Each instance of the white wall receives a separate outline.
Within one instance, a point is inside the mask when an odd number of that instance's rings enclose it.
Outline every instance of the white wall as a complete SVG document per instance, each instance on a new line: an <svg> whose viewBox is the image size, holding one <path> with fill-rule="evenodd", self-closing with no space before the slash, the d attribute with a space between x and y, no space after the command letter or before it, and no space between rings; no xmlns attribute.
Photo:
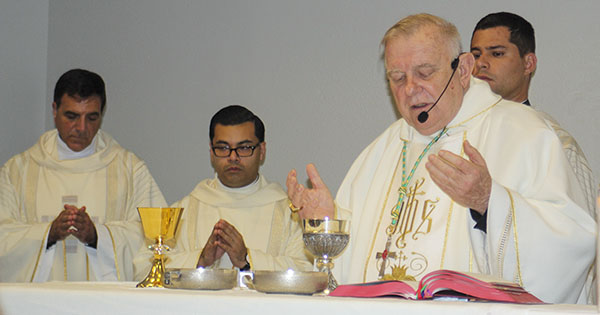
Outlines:
<svg viewBox="0 0 600 315"><path fill-rule="evenodd" d="M400 18L412 13L429 12L443 17L457 24L467 48L473 26L485 14L501 10L516 12L530 20L537 31L539 67L533 83L532 102L551 114L578 139L597 174L600 169L600 150L596 138L600 133L600 126L595 122L600 115L600 94L599 25L595 22L600 3L594 0L571 2L557 0L489 2L459 0L446 3L438 1L258 0L253 1L237 0L206 1L190 0L159 1L139 0L75 1L55 0L50 2L49 12L47 105L51 102L51 92L58 76L69 68L82 67L98 72L107 82L108 104L103 127L122 144L146 160L169 202L173 202L187 194L199 180L213 175L208 150L208 124L211 116L221 107L231 104L244 104L262 118L266 124L268 149L267 160L261 171L269 178L283 183L290 168L303 168L306 163L315 162L326 182L335 191L353 160L366 145L396 119L395 110L387 94L379 42L385 31ZM49 109L46 105L46 128L52 128ZM22 123L30 121L24 117L17 120Z"/></svg>
<svg viewBox="0 0 600 315"><path fill-rule="evenodd" d="M43 106L46 101L46 67L48 23L48 2L36 0L1 0L0 6L0 160L2 164L12 156L30 147L44 130L44 117L45 113Z"/></svg>

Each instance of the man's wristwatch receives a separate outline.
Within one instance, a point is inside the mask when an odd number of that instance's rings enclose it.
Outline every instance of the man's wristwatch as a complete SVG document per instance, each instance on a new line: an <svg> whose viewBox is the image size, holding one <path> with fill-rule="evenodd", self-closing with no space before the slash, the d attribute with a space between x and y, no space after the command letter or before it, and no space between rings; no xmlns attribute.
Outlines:
<svg viewBox="0 0 600 315"><path fill-rule="evenodd" d="M250 263L248 261L248 256L247 254L245 258L246 264L238 270L242 271L246 271L251 269Z"/></svg>

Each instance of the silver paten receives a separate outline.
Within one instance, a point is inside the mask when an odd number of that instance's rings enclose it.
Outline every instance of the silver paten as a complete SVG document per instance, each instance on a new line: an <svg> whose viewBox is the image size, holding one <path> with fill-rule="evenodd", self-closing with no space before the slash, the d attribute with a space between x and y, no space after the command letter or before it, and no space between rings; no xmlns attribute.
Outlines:
<svg viewBox="0 0 600 315"><path fill-rule="evenodd" d="M203 268L193 269L190 268L184 269L167 269L165 272L164 283L164 287L168 288L183 289L221 290L231 289L237 286L238 269L207 269Z"/></svg>
<svg viewBox="0 0 600 315"><path fill-rule="evenodd" d="M328 274L324 272L303 271L295 271L290 269L286 271L253 271L253 279L249 276L244 277L244 281L248 287L260 292L271 293L313 294L325 290L328 285Z"/></svg>

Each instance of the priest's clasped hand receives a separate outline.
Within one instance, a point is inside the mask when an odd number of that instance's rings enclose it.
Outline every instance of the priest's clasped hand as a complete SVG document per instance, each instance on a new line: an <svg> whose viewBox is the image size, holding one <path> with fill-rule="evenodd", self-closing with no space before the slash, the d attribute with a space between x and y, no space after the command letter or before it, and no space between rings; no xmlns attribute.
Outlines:
<svg viewBox="0 0 600 315"><path fill-rule="evenodd" d="M213 230L203 249L197 264L197 267L206 267L212 265L218 259L222 257L224 253L227 253L232 263L235 267L242 268L247 264L246 258L247 250L242 236L235 227L225 220L221 219L214 225Z"/></svg>
<svg viewBox="0 0 600 315"><path fill-rule="evenodd" d="M298 183L296 169L291 170L287 177L286 184L288 192L288 197L295 208L299 208L298 214L303 219L321 219L327 216L334 219L334 203L333 198L329 190L321 178L316 168L313 164L307 164L306 171L313 188L307 188Z"/></svg>
<svg viewBox="0 0 600 315"><path fill-rule="evenodd" d="M218 235L215 231L217 225L215 225L205 245L204 246L198 261L197 263L197 267L207 267L212 265L216 260L221 258L225 252L225 251L216 244L217 239Z"/></svg>
<svg viewBox="0 0 600 315"><path fill-rule="evenodd" d="M441 150L437 155L433 154L428 157L428 161L426 167L432 179L438 187L459 204L474 210L482 214L487 210L491 191L491 185L492 181L485 161L481 154L467 141L463 141L464 153L468 156L469 160L465 159L460 156L445 150Z"/></svg>
<svg viewBox="0 0 600 315"><path fill-rule="evenodd" d="M87 245L92 245L95 249L97 241L97 234L95 226L88 214L85 206L78 208L72 205L64 205L64 209L52 223L48 238L47 248L53 245L58 241L63 240L70 235L73 235L83 243Z"/></svg>

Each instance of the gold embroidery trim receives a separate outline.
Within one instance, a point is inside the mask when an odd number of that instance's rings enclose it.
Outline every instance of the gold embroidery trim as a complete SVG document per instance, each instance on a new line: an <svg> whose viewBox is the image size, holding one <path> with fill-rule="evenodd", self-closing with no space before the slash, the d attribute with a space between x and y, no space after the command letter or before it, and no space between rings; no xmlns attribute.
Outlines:
<svg viewBox="0 0 600 315"><path fill-rule="evenodd" d="M86 280L89 281L90 281L89 274L89 258L86 250L86 257L85 255L86 261Z"/></svg>
<svg viewBox="0 0 600 315"><path fill-rule="evenodd" d="M67 265L66 246L66 240L64 239L62 240L63 256L63 267L64 277L64 281L67 281L68 279L67 269Z"/></svg>
<svg viewBox="0 0 600 315"><path fill-rule="evenodd" d="M451 218L453 210L454 202L452 199L449 209L448 216L448 218L446 224L446 228L444 237L444 241L442 251L440 266L440 269L443 269L445 257L445 255L447 247L447 243L450 226Z"/></svg>
<svg viewBox="0 0 600 315"><path fill-rule="evenodd" d="M274 256L278 256L282 249L285 249L284 239L284 233L289 225L290 224L286 225L284 217L286 215L291 217L293 215L287 209L287 197L285 200L277 202L273 204L273 212L271 227L271 236L268 242L267 249L267 254L271 254ZM283 211L279 210L283 209Z"/></svg>
<svg viewBox="0 0 600 315"><path fill-rule="evenodd" d="M106 221L113 220L120 221L125 219L125 211L117 212L118 206L124 207L126 206L122 204L118 205L117 196L119 196L119 181L118 170L116 160L108 165L106 172L106 201L105 219Z"/></svg>
<svg viewBox="0 0 600 315"><path fill-rule="evenodd" d="M473 260L474 262L473 250L472 246L469 246L469 272L473 272ZM466 130L463 134L463 140L461 144L461 157L464 157L464 143L467 139L467 133Z"/></svg>
<svg viewBox="0 0 600 315"><path fill-rule="evenodd" d="M28 167L27 172L25 184L25 196L24 205L25 215L29 223L37 222L37 188L39 176L39 165L34 162L30 162Z"/></svg>
<svg viewBox="0 0 600 315"><path fill-rule="evenodd" d="M498 104L502 99L500 98L498 101L487 108L476 114L454 125L446 127L449 129L462 125L473 119L489 110Z"/></svg>
<svg viewBox="0 0 600 315"><path fill-rule="evenodd" d="M454 204L455 204L453 200L451 200L451 203L449 209L444 239L440 264L440 269L443 269L445 261L445 255L447 248L447 243L450 226L453 210ZM463 140L461 144L461 149L460 156L464 158L465 153L464 152L464 147L462 144L466 139L466 132L467 131L463 132ZM470 271L472 267L472 261L470 258Z"/></svg>
<svg viewBox="0 0 600 315"><path fill-rule="evenodd" d="M117 276L117 280L120 281L121 281L120 270L117 257L116 247L113 235L109 227L107 226L105 226L109 234L112 244L113 250L114 260ZM86 263L87 261L87 254L86 256Z"/></svg>
<svg viewBox="0 0 600 315"><path fill-rule="evenodd" d="M187 239L192 241L191 245L192 244L200 244L202 247L206 244L199 242L198 237L198 220L199 204L199 200L192 196L190 196L187 210L183 212L183 216L180 223L181 226L185 225L187 228ZM177 207L181 207L184 205L182 204L177 205ZM184 231L180 228L181 234Z"/></svg>
<svg viewBox="0 0 600 315"><path fill-rule="evenodd" d="M40 247L37 257L33 272L31 278L30 282L33 282L34 277L36 273L39 262L44 245L47 242L43 241L42 240ZM45 231L44 235L48 235L48 232L51 226L51 223L49 223Z"/></svg>
<svg viewBox="0 0 600 315"><path fill-rule="evenodd" d="M372 255L374 244L376 240L377 234L381 225L381 221L386 211L385 207L386 207L389 196L394 182L394 178L396 177L397 171L401 162L402 156L401 152L398 160L391 179L386 194L385 198L377 225L376 230L375 228L370 248L365 263L363 275L363 282L366 281L367 270L369 263L369 259ZM407 141L401 140L405 143Z"/></svg>
<svg viewBox="0 0 600 315"><path fill-rule="evenodd" d="M199 209L199 200L192 196L189 196L188 209L184 211L181 219L180 220L180 225L179 232L176 231L176 233L184 233L183 227L185 224L187 231L187 239L190 240L190 247L197 248L195 245L199 244L202 246L204 246L204 243L199 242L197 237L200 234L197 232L198 228L198 218L197 220ZM200 246L200 251L196 260L196 267L198 263L204 247L201 247ZM180 207L185 206L180 203L173 206ZM181 246L182 242L176 241Z"/></svg>
<svg viewBox="0 0 600 315"><path fill-rule="evenodd" d="M473 272L473 254L472 247L470 247L469 252L469 272Z"/></svg>
<svg viewBox="0 0 600 315"><path fill-rule="evenodd" d="M520 263L519 247L518 242L518 235L517 230L516 215L515 211L514 202L511 192L507 189L506 190L510 199L511 205L511 209L513 225L513 230L515 245L515 250L517 266L517 270L519 283L520 286L523 286L522 279Z"/></svg>

